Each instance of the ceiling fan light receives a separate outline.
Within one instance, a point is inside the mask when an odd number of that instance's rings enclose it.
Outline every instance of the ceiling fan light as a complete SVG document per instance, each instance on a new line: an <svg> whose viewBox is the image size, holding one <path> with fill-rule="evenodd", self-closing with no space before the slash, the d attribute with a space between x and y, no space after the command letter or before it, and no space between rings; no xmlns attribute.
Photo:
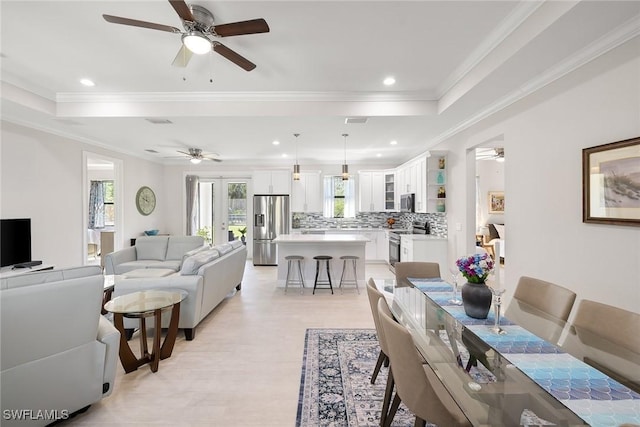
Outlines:
<svg viewBox="0 0 640 427"><path fill-rule="evenodd" d="M192 164L197 164L201 163L202 159L198 158L191 158L190 161Z"/></svg>
<svg viewBox="0 0 640 427"><path fill-rule="evenodd" d="M199 31L193 31L183 35L182 40L184 46L192 52L199 55L205 54L211 51L211 41L207 38Z"/></svg>

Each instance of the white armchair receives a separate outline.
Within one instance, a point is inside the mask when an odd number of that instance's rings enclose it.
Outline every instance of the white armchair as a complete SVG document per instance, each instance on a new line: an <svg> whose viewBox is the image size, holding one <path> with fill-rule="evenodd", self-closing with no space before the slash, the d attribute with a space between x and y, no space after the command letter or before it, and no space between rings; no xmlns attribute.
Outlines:
<svg viewBox="0 0 640 427"><path fill-rule="evenodd" d="M2 343L0 351L0 362L1 404L3 416L2 425L36 426L49 424L56 420L50 417L64 418L111 394L114 386L120 335L116 328L100 314L104 284L100 267L94 266L34 273L2 279L0 283L0 319ZM23 416L22 420L5 418L6 410ZM35 414L49 414L39 418Z"/></svg>

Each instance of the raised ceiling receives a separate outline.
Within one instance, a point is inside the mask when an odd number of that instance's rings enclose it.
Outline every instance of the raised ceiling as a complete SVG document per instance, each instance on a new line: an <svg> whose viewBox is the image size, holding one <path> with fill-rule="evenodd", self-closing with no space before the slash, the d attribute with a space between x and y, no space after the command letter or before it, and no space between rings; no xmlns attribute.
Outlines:
<svg viewBox="0 0 640 427"><path fill-rule="evenodd" d="M179 35L164 32L106 23L102 13L180 27L180 20L168 1L1 1L2 119L167 164L178 160L165 159L190 146L217 153L226 164L288 165L295 153L294 133L300 133L298 155L301 163L341 163L344 155L342 133L348 133L348 162L368 164L399 164L428 149L433 145L639 34L640 1L531 2L493 1L196 1L213 13L217 24L264 17L270 27L270 33L223 38L222 42L256 64L258 68L248 73L219 55L194 56L186 69L170 66L181 44ZM345 117L368 117L366 124L344 124ZM396 85L386 88L381 81L390 74L396 78ZM90 88L81 86L78 80L87 77L97 84Z"/></svg>

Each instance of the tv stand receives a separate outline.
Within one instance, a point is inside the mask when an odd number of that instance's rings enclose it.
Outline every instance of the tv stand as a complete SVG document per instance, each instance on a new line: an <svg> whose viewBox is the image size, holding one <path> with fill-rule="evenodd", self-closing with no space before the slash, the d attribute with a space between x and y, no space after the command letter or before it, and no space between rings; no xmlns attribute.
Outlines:
<svg viewBox="0 0 640 427"><path fill-rule="evenodd" d="M51 270L54 269L54 265L50 264L43 264L42 261L34 261L40 263L33 266L27 266L15 268L15 266L9 266L0 268L0 278L6 278L39 271ZM20 264L25 264L24 262Z"/></svg>

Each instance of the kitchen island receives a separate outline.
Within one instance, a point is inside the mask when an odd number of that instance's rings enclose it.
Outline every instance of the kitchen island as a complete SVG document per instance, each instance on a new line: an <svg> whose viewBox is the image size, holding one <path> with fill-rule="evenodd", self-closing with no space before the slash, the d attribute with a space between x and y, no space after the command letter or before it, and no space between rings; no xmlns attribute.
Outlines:
<svg viewBox="0 0 640 427"><path fill-rule="evenodd" d="M303 273L306 287L313 288L315 277L316 263L313 257L319 255L328 255L334 257L331 261L331 279L335 290L337 289L342 271L343 263L340 257L346 255L354 255L360 258L356 264L359 286L364 290L365 282L365 247L369 239L361 234L285 234L277 237L274 241L277 245L278 258L277 275L278 286L284 287L287 273L287 262L284 257L291 255L299 255L304 257L303 268Z"/></svg>

